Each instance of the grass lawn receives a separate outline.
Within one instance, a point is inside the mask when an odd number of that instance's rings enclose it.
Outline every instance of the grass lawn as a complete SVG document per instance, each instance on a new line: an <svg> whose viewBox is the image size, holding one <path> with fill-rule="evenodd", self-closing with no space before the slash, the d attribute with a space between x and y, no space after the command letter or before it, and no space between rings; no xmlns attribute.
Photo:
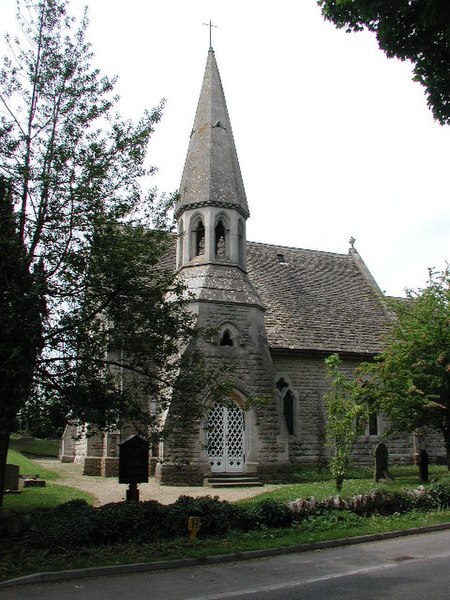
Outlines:
<svg viewBox="0 0 450 600"><path fill-rule="evenodd" d="M30 456L55 458L58 456L59 448L59 440L46 440L29 437L25 437L18 434L12 434L9 447L14 450Z"/></svg>
<svg viewBox="0 0 450 600"><path fill-rule="evenodd" d="M42 488L21 488L21 494L8 494L4 496L3 504L5 510L9 511L26 512L37 509L44 508L52 508L60 504L76 498L84 499L91 504L94 502L94 497L86 492L70 487L57 484L58 474L52 471L42 468L20 452L9 449L7 460L8 464L14 464L19 466L19 473L33 475L39 474L40 478L46 480L46 487Z"/></svg>
<svg viewBox="0 0 450 600"><path fill-rule="evenodd" d="M315 497L318 501L336 494L335 484L326 470L316 471L309 469L302 475L301 471L298 475L299 483L280 486L273 491L263 493L255 497L239 501L238 503L247 506L252 506L264 499L269 498L282 502L292 501L301 498ZM377 489L393 491L415 488L422 484L419 480L417 467L407 466L403 467L393 467L390 471L396 480L390 483L375 482L368 469L361 470L351 473L350 478L344 481L341 496L347 497L359 494L368 493ZM446 467L438 466L431 466L430 470L430 481L448 474Z"/></svg>

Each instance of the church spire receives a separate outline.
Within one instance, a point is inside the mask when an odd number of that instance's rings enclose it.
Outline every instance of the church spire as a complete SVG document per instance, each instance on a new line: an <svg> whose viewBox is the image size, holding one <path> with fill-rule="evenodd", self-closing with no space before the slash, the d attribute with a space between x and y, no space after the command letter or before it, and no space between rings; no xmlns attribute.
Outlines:
<svg viewBox="0 0 450 600"><path fill-rule="evenodd" d="M248 218L249 212L229 117L222 85L213 49L209 48L208 56L201 91L180 187L180 197L176 207L175 215L177 219L188 209L211 206L237 210L244 219Z"/></svg>

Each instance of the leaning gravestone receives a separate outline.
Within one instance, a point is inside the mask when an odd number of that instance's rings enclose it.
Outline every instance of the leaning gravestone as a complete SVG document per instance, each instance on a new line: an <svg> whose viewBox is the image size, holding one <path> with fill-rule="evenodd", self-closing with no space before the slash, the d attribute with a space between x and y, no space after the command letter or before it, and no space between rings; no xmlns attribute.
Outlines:
<svg viewBox="0 0 450 600"><path fill-rule="evenodd" d="M419 476L421 482L429 482L429 472L428 468L429 460L428 454L426 450L422 449L419 454L418 460L419 462Z"/></svg>
<svg viewBox="0 0 450 600"><path fill-rule="evenodd" d="M19 493L19 466L11 464L6 464L4 490L7 493Z"/></svg>
<svg viewBox="0 0 450 600"><path fill-rule="evenodd" d="M119 483L129 484L129 488L126 493L126 501L139 501L139 491L137 487L138 483L148 482L149 462L149 443L144 439L138 435L132 435L123 442L119 444Z"/></svg>
<svg viewBox="0 0 450 600"><path fill-rule="evenodd" d="M392 481L394 480L393 476L389 473L388 466L388 451L386 446L382 441L376 446L375 453L375 482L384 481Z"/></svg>

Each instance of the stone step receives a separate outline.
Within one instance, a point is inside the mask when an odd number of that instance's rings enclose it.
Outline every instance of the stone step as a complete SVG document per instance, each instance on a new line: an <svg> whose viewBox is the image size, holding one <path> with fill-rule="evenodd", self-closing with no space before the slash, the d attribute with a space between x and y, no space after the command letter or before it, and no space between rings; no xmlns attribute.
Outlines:
<svg viewBox="0 0 450 600"><path fill-rule="evenodd" d="M264 485L257 476L236 475L224 474L217 474L217 475L206 477L205 480L206 485L213 488L224 488L247 487L260 487Z"/></svg>

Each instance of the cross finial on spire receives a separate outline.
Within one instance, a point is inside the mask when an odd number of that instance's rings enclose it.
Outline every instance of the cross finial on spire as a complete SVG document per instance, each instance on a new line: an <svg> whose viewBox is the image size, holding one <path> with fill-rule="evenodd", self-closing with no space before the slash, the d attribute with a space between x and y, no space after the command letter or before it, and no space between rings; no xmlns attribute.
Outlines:
<svg viewBox="0 0 450 600"><path fill-rule="evenodd" d="M211 20L209 20L209 23L204 23L202 24L209 27L209 48L212 49L212 27L217 28L217 26L212 24Z"/></svg>

